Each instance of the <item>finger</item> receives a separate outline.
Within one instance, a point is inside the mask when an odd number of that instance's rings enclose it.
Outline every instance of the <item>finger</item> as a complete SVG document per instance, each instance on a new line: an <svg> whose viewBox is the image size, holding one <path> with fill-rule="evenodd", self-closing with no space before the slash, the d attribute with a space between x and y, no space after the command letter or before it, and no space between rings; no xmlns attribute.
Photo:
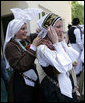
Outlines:
<svg viewBox="0 0 85 103"><path fill-rule="evenodd" d="M50 30L50 26L49 25L48 30Z"/></svg>
<svg viewBox="0 0 85 103"><path fill-rule="evenodd" d="M39 38L42 36L40 35L36 36Z"/></svg>
<svg viewBox="0 0 85 103"><path fill-rule="evenodd" d="M39 37L38 42L42 41L42 38L40 38Z"/></svg>
<svg viewBox="0 0 85 103"><path fill-rule="evenodd" d="M50 27L48 27L48 31L50 34Z"/></svg>
<svg viewBox="0 0 85 103"><path fill-rule="evenodd" d="M38 35L37 40L42 39L42 38L43 37L39 36Z"/></svg>
<svg viewBox="0 0 85 103"><path fill-rule="evenodd" d="M55 28L53 26L52 29L51 29L53 33L56 33Z"/></svg>
<svg viewBox="0 0 85 103"><path fill-rule="evenodd" d="M50 29L49 27L50 30L51 35L52 33L52 26L50 26Z"/></svg>
<svg viewBox="0 0 85 103"><path fill-rule="evenodd" d="M56 32L53 26L51 26L51 30L52 34L55 34Z"/></svg>

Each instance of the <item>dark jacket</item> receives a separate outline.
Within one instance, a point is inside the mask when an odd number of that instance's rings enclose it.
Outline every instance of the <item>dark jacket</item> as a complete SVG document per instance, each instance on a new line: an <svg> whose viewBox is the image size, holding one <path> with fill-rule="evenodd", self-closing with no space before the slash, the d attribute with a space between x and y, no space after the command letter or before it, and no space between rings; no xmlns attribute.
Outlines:
<svg viewBox="0 0 85 103"><path fill-rule="evenodd" d="M76 43L76 38L74 32L74 31L76 28L75 27L71 27L68 31L68 34L70 43Z"/></svg>
<svg viewBox="0 0 85 103"><path fill-rule="evenodd" d="M8 94L8 101L11 102L15 101L15 102L17 101L22 102L20 101L28 102L35 101L36 97L35 98L37 92L37 97L38 95L38 81L37 79L36 85L37 86L33 87L26 85L22 75L21 74L26 71L32 68L36 72L37 76L38 76L35 65L34 66L34 61L36 57L36 52L30 49L27 50L29 51L24 51L14 39L11 39L8 43L5 50L6 57L9 62L10 65L13 69L13 73L10 80ZM36 36L36 34L31 34L31 35L27 37L26 41L30 44L31 44L33 40Z"/></svg>

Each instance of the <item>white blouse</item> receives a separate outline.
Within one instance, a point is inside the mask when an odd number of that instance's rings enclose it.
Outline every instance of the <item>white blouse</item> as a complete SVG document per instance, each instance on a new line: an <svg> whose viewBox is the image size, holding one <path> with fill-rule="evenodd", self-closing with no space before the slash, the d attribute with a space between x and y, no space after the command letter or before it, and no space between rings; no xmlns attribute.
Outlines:
<svg viewBox="0 0 85 103"><path fill-rule="evenodd" d="M74 30L74 33L76 37L76 42L79 46L79 47L82 51L83 47L83 43L82 42L80 30L77 28Z"/></svg>
<svg viewBox="0 0 85 103"><path fill-rule="evenodd" d="M37 58L41 66L42 65L44 67L46 67L50 65L51 65L57 69L60 73L58 76L59 88L60 86L61 93L71 98L72 98L72 86L71 82L69 78L69 74L68 76L69 73L66 72L69 72L72 68L72 64L78 57L79 56L77 51L76 51L72 48L67 46L66 42L64 41L60 42L56 44L53 44L53 45L55 48L55 50L51 50L45 45L41 45L37 47ZM74 55L76 56L73 56ZM75 58L72 58L73 57Z"/></svg>

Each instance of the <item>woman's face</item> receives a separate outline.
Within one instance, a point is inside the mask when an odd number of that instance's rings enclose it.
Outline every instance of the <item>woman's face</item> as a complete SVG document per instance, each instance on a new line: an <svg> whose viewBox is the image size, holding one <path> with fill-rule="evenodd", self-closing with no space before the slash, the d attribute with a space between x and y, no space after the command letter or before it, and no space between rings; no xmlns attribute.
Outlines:
<svg viewBox="0 0 85 103"><path fill-rule="evenodd" d="M23 40L27 38L27 24L25 22L20 29L16 34L15 37L19 39Z"/></svg>
<svg viewBox="0 0 85 103"><path fill-rule="evenodd" d="M54 26L54 27L60 41L62 38L63 27L62 29L63 25L62 20L60 20L57 22L56 23Z"/></svg>

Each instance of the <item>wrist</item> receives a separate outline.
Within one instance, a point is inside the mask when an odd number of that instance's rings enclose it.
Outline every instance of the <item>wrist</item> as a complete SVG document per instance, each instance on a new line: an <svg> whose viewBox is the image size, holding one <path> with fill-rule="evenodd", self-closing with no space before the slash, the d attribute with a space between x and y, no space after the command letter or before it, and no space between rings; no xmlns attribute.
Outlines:
<svg viewBox="0 0 85 103"><path fill-rule="evenodd" d="M31 49L35 51L36 51L36 46L33 44L31 44L30 46L30 50Z"/></svg>
<svg viewBox="0 0 85 103"><path fill-rule="evenodd" d="M54 42L53 41L53 45L55 45L59 43L58 41Z"/></svg>
<svg viewBox="0 0 85 103"><path fill-rule="evenodd" d="M58 41L54 41L51 43L56 44L58 43Z"/></svg>

